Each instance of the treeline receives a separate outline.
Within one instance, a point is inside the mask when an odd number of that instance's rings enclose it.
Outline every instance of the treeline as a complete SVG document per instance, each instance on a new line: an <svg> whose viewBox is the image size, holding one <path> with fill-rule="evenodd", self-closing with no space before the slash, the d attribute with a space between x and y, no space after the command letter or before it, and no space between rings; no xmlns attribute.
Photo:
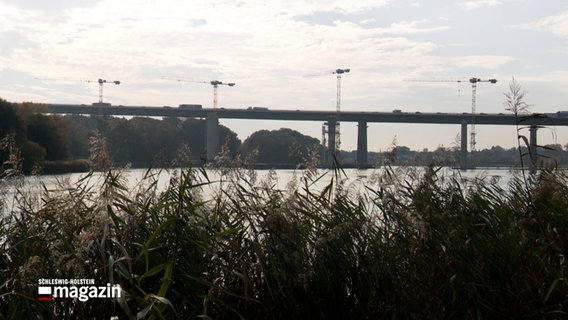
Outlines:
<svg viewBox="0 0 568 320"><path fill-rule="evenodd" d="M206 151L205 128L205 121L193 119L166 118L161 120L144 117L136 117L128 119L115 117L89 117L72 115L61 117L60 121L64 124L69 139L68 144L72 159L89 158L90 152L89 138L96 132L100 133L107 141L108 150L114 164L121 166L128 164L135 166L166 166L171 165L182 145L188 150L194 162L205 161ZM219 142L226 145L232 154L236 153L241 144L236 134L224 126L220 126Z"/></svg>
<svg viewBox="0 0 568 320"><path fill-rule="evenodd" d="M72 158L76 159L89 157L89 139L93 132L98 131L105 137L108 143L109 153L112 157L113 163L120 166L128 164L139 167L161 167L175 165L175 160L181 150L188 150L195 165L206 163L206 122L200 119L168 117L160 120L146 117L137 117L129 119L113 117L87 117L74 115L59 118L66 128L69 139L69 148ZM289 129L283 129L271 131L263 130L254 133L243 142L238 137L236 133L224 126L219 125L219 143L231 157L241 156L247 158L254 163L282 163L289 164L298 162L291 150L297 148L300 154L305 154L309 149L318 144L318 140Z"/></svg>
<svg viewBox="0 0 568 320"><path fill-rule="evenodd" d="M439 147L433 151L424 150L420 151L411 150L407 147L403 146L394 146L389 150L382 152L369 152L368 157L369 164L377 166L384 165L407 166L426 166L430 165L441 166L451 166L458 167L460 164L460 150L456 148L451 148ZM494 147L473 152L468 159L475 167L512 167L521 165L521 154L523 156L524 166L528 165L529 159L528 149L521 147L520 153L518 147L506 149L499 146L492 146ZM537 163L539 167L568 166L568 144L564 148L559 144L541 146L538 150ZM341 158L344 163L355 163L357 151L341 152Z"/></svg>
<svg viewBox="0 0 568 320"><path fill-rule="evenodd" d="M114 117L70 115L66 116L46 115L42 105L29 103L13 104L0 99L0 139L3 139L0 148L0 173L17 164L23 172L30 173L35 169L39 172L57 172L77 169L77 161L86 162L91 155L91 139L96 133L105 139L107 150L113 164L120 166L128 164L139 167L161 167L175 165L175 160L181 150L190 155L194 164L198 165L206 161L206 128L205 121L200 119L168 117L161 119L142 117L124 118ZM301 162L320 144L318 140L289 129L263 130L254 133L243 142L238 138L236 133L221 125L219 129L219 143L230 157L240 156L254 163L269 164L285 164L290 165ZM14 158L23 159L23 163L13 164L8 160L16 148L22 155Z"/></svg>

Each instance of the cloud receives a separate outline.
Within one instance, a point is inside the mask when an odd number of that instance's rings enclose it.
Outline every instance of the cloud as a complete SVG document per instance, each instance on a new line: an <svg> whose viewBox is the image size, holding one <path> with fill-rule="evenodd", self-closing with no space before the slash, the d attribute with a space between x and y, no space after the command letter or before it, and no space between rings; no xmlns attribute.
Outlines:
<svg viewBox="0 0 568 320"><path fill-rule="evenodd" d="M481 8L498 6L503 4L503 2L499 0L478 0L474 1L466 1L462 6L468 10L472 10Z"/></svg>
<svg viewBox="0 0 568 320"><path fill-rule="evenodd" d="M91 7L101 0L66 0L48 1L26 0L2 0L0 3L5 3L19 8L31 10L50 11L55 11L75 8L78 7Z"/></svg>
<svg viewBox="0 0 568 320"><path fill-rule="evenodd" d="M36 47L36 44L28 39L25 35L17 31L13 30L9 31L0 32L0 42L3 44L0 48L0 57L7 58L13 55L20 50L28 48L28 49Z"/></svg>
<svg viewBox="0 0 568 320"><path fill-rule="evenodd" d="M15 30L26 30L20 36L29 38L26 50L12 59L20 62L18 70L36 75L55 78L65 76L87 79L108 78L122 80L124 85L108 92L113 100L123 104L140 103L140 93L133 89L137 87L147 91L149 82L164 76L187 79L233 81L237 82L237 88L228 93L236 104L272 104L287 105L296 96L304 96L304 103L312 107L328 107L327 103L321 104L321 97L333 97L333 76L302 80L302 75L345 67L355 68L352 82L365 89L367 78L378 72L386 78L386 70L434 70L437 60L429 54L438 47L434 42L425 40L412 40L407 37L445 31L449 26L429 26L426 19L395 22L385 27L369 27L361 25L359 12L372 6L380 7L388 2L363 1L350 4L343 1L323 1L317 2L292 1L276 6L264 1L197 3L175 0L163 2L144 2L141 6L132 0L126 0L119 2L103 1L91 8L78 7L64 13L50 14L14 9L13 20ZM175 105L172 101L187 100L188 90L196 101L205 105L210 101L209 89L196 85L161 83L171 93L153 94L143 99L144 103L157 104L162 103ZM327 24L309 24L296 18L300 14L309 14L333 9L338 18ZM51 100L61 100L54 95L45 96ZM21 14L28 15L25 19L16 18ZM35 21L27 27L28 21Z"/></svg>
<svg viewBox="0 0 568 320"><path fill-rule="evenodd" d="M290 16L295 16L315 14L319 12L336 12L349 15L359 13L374 8L378 8L386 6L393 1L391 0L363 0L355 1L333 0L314 0L310 1L298 0L292 0L284 2L278 2L280 10L283 13ZM254 5L255 1L246 2Z"/></svg>
<svg viewBox="0 0 568 320"><path fill-rule="evenodd" d="M455 57L450 59L455 66L461 68L474 67L480 69L496 69L501 67L515 60L515 58L510 56L486 55L469 55L471 56Z"/></svg>
<svg viewBox="0 0 568 320"><path fill-rule="evenodd" d="M423 34L434 33L443 31L447 30L451 28L450 26L443 26L431 27L419 28L420 25L425 23L428 21L424 19L419 21L403 22L394 23L387 29L383 29L383 33L387 34L410 35L418 35Z"/></svg>
<svg viewBox="0 0 568 320"><path fill-rule="evenodd" d="M522 30L533 30L545 32L550 32L558 36L563 37L568 37L568 10L555 15L544 18L532 23L517 25L516 27Z"/></svg>
<svg viewBox="0 0 568 320"><path fill-rule="evenodd" d="M45 73L56 72L67 74L71 72L95 74L111 71L127 73L129 69L142 68L152 66L159 67L186 66L179 71L190 68L203 70L207 68L220 76L253 77L253 73L266 73L271 70L300 68L310 64L314 69L359 57L351 48L358 47L370 54L384 50L385 41L380 42L373 39L440 32L448 27L421 28L425 20L395 23L385 28L363 28L353 22L340 19L329 25L309 25L295 19L299 14L308 14L325 10L333 10L347 17L366 8L383 6L389 2L363 1L352 3L341 1L291 1L281 5L273 5L262 0L242 2L231 1L195 4L184 1L148 2L138 6L136 1L125 0L118 3L103 1L93 8L78 7L69 12L56 14L52 19L43 19L41 14L35 14L32 18L12 20L16 28L29 29L19 39L27 39L26 50L32 50L32 43L41 50L17 57L25 64L28 71L34 70ZM359 43L372 44L370 48L363 49ZM30 11L18 11L29 16ZM30 26L25 25L30 21L36 21ZM205 59L209 62L204 65L201 61ZM16 37L13 33L4 37Z"/></svg>

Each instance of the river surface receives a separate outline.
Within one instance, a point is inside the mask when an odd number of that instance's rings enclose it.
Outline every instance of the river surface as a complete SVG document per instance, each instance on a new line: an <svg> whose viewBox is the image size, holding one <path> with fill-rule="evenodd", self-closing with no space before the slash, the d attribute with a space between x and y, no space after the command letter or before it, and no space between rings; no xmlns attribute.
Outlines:
<svg viewBox="0 0 568 320"><path fill-rule="evenodd" d="M52 191L73 188L88 173L71 173L56 175L28 176L18 179L0 181L0 193L3 199L3 205L0 209L3 215L17 208L24 201L32 202L36 206L41 207L41 194L48 190ZM338 178L354 192L362 191L367 187L377 186L381 181L380 177L385 175L386 168L376 169L344 169L338 177L334 171L319 168L314 176L321 177L312 187L315 188L327 186L332 179L337 182ZM247 181L254 180L255 184L267 183L282 190L301 187L297 182L308 173L304 170L279 169L277 170L265 170L241 171ZM456 177L465 184L475 179L484 179L488 181L496 181L501 187L506 188L510 179L514 173L509 169L488 169L462 170L447 168L440 168L439 177ZM228 187L231 175L219 169L206 169L206 173L210 182L203 190L206 199L208 192L212 194L221 188ZM145 169L130 169L122 171L122 183L130 190L134 190L144 182L144 177L149 171ZM151 171L157 182L157 187L159 191L166 189L172 177L179 173L179 169ZM408 175L409 169L420 175L425 168L393 167L389 170L401 173L400 176L412 179L412 175ZM95 186L103 181L104 177L103 173L94 173L92 177L88 180L88 184ZM197 175L204 181L203 176Z"/></svg>

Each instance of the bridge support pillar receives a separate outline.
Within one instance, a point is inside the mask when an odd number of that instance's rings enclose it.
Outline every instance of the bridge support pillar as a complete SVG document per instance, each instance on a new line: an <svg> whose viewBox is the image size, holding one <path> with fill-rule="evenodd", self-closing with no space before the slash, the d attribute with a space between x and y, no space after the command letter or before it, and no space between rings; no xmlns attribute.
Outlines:
<svg viewBox="0 0 568 320"><path fill-rule="evenodd" d="M467 120L463 119L461 123L461 136L460 157L460 169L464 170L468 168L468 154L467 147L468 143L467 139L468 135L467 128L468 125Z"/></svg>
<svg viewBox="0 0 568 320"><path fill-rule="evenodd" d="M207 113L206 118L206 138L207 158L207 162L213 161L217 155L219 151L218 124L218 116L216 111L212 111Z"/></svg>
<svg viewBox="0 0 568 320"><path fill-rule="evenodd" d="M358 168L366 168L368 165L368 158L367 135L367 122L363 121L358 121L358 128L357 151L357 155L356 164Z"/></svg>
<svg viewBox="0 0 568 320"><path fill-rule="evenodd" d="M530 151L530 171L535 173L536 169L538 155L537 140L537 133L538 127L535 125L531 125L529 130L530 132L530 147L529 145Z"/></svg>
<svg viewBox="0 0 568 320"><path fill-rule="evenodd" d="M327 123L328 123L328 151L327 156L328 154L327 164L332 167L334 159L334 156L337 156L336 149L336 135L337 121L334 119L329 119Z"/></svg>

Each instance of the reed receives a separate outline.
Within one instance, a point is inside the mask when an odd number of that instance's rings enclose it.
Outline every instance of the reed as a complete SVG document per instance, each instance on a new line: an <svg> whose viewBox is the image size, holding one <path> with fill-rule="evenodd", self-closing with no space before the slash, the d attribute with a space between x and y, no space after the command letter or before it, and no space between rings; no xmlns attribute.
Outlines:
<svg viewBox="0 0 568 320"><path fill-rule="evenodd" d="M239 166L219 167L214 181L203 168L171 170L168 186L163 190L158 187L159 170L148 170L144 179L136 187L127 186L123 170L105 167L99 172L91 172L75 183L62 181L58 188L42 190L39 203L23 190L14 195L19 206L6 213L0 229L2 253L0 262L0 317L10 319L43 318L47 319L110 318L117 315L121 319L185 319L382 318L422 319L427 318L526 318L553 319L566 317L568 289L565 279L568 241L568 177L565 171L542 171L525 179L515 176L507 189L485 177L467 180L457 175L442 175L438 169L389 168L374 175L359 189L346 183L343 171L320 172L313 167L300 171L287 188L278 189L274 173L261 180L253 171ZM39 278L93 278L97 284L118 283L124 291L121 299L94 299L87 302L59 299L48 303L37 301L37 282Z"/></svg>

